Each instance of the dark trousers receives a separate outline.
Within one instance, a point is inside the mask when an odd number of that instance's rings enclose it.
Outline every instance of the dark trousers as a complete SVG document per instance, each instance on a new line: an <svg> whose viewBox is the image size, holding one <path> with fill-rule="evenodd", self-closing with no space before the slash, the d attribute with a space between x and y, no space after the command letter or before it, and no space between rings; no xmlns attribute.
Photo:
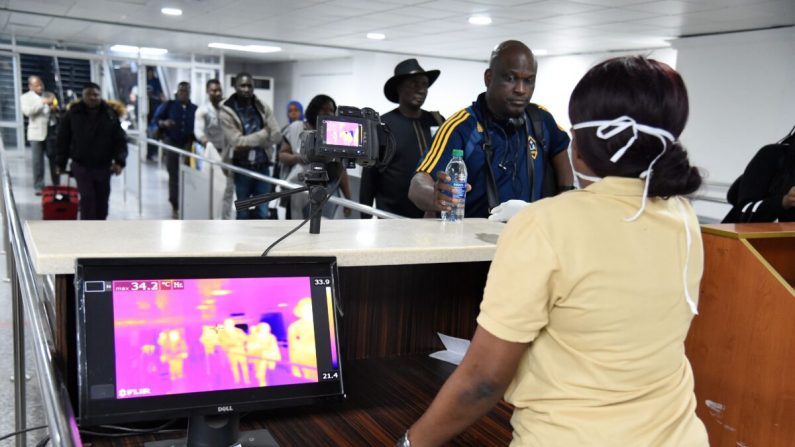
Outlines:
<svg viewBox="0 0 795 447"><path fill-rule="evenodd" d="M108 206L110 191L110 182L111 174L110 167L97 168L84 166L73 160L71 164L71 170L72 176L76 179L78 191L80 196L80 220L106 220L108 213Z"/></svg>
<svg viewBox="0 0 795 447"><path fill-rule="evenodd" d="M235 188L238 200L245 199L264 194L269 194L272 190L272 184L237 173L234 176ZM247 209L237 211L237 220L254 219L269 219L268 203L257 205L254 211ZM264 164L257 167L247 167L248 169L262 174L269 175L268 167Z"/></svg>
<svg viewBox="0 0 795 447"><path fill-rule="evenodd" d="M48 130L48 135L45 148L45 154L48 160L51 180L53 185L59 185L60 183L59 175L56 174L56 168L55 157L57 142L57 138L56 138L58 127L56 126L50 126Z"/></svg>
<svg viewBox="0 0 795 447"><path fill-rule="evenodd" d="M166 167L168 174L169 197L169 201L174 211L178 211L180 207L179 198L179 171L180 155L171 151L166 151L165 155L166 159ZM166 140L165 143L191 152L191 147L192 143L187 143L180 145L172 143Z"/></svg>
<svg viewBox="0 0 795 447"><path fill-rule="evenodd" d="M41 190L44 186L44 157L46 144L46 140L44 141L30 141L32 157L32 164L34 189Z"/></svg>
<svg viewBox="0 0 795 447"><path fill-rule="evenodd" d="M165 155L166 161L166 167L168 174L168 179L169 201L171 204L174 211L179 210L179 163L180 155L170 151L166 151Z"/></svg>

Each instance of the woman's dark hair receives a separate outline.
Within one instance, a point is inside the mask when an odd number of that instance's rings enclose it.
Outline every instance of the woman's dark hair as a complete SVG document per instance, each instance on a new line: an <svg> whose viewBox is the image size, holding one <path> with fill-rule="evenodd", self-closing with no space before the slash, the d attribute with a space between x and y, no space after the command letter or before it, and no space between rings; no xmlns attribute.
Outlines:
<svg viewBox="0 0 795 447"><path fill-rule="evenodd" d="M316 126L318 114L319 114L320 110L325 104L330 102L333 106L334 110L336 110L337 106L335 101L331 97L321 94L314 97L307 106L305 110L304 115L306 122L310 124L313 128Z"/></svg>
<svg viewBox="0 0 795 447"><path fill-rule="evenodd" d="M698 169L690 165L687 154L678 139L688 118L689 108L687 91L681 76L669 66L661 62L640 56L612 58L595 66L579 81L572 94L569 105L569 116L572 124L600 120L611 120L625 115L634 119L637 123L668 130L677 140L674 144L666 140L666 150L654 165L649 187L649 197L667 197L692 193L700 187L702 179ZM636 140L617 163L612 163L609 158L626 143L633 134L630 128L606 140L596 136L596 127L573 130L578 152L588 166L599 176L638 177L660 153L664 147L658 137L639 132Z"/></svg>

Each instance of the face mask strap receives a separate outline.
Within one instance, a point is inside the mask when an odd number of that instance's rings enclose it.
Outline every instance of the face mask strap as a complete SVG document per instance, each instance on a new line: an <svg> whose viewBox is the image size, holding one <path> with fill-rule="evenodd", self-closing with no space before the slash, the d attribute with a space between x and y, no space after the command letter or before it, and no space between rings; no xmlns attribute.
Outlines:
<svg viewBox="0 0 795 447"><path fill-rule="evenodd" d="M591 127L597 127L596 136L603 140L607 140L629 129L632 131L632 135L626 143L617 151L611 156L610 161L614 163L618 162L626 152L636 141L638 137L638 131L658 137L662 145L662 150L651 162L648 168L641 173L639 177L645 180L644 190L640 209L634 215L624 219L628 222L636 221L645 209L647 201L651 175L653 166L657 161L665 152L667 148L667 140L674 142L675 138L671 133L666 130L638 123L631 117L625 115L612 120L597 120L584 122L572 125L572 129L579 129ZM593 179L580 175L581 178ZM574 170L575 175L579 174Z"/></svg>
<svg viewBox="0 0 795 447"><path fill-rule="evenodd" d="M630 117L622 116L613 120L601 120L584 122L573 125L571 129L580 129L588 127L597 127L596 136L605 140L611 138L628 129L632 129L632 135L625 145L613 154L609 161L614 163L618 162L637 139L638 131L655 136L659 139L662 145L662 151L652 160L647 169L638 176L645 180L641 206L639 210L632 216L625 218L624 221L629 222L637 220L644 211L647 203L651 177L654 164L660 159L667 149L667 142L675 143L676 139L671 133L663 129L640 124ZM686 253L683 274L684 295L687 304L694 315L698 314L697 306L690 294L688 286L688 280L689 262L691 253L692 237L688 223L688 214L683 203L684 199L676 197L676 203L684 228L686 240ZM579 175L571 163L575 176ZM586 178L589 176L580 176Z"/></svg>
<svg viewBox="0 0 795 447"><path fill-rule="evenodd" d="M688 216L684 204L684 200L680 197L676 197L676 202L684 227L686 238L686 253L685 262L683 270L683 282L685 299L693 315L698 315L698 310L697 305L690 294L688 284L688 278L689 262L691 253L692 237L688 223Z"/></svg>

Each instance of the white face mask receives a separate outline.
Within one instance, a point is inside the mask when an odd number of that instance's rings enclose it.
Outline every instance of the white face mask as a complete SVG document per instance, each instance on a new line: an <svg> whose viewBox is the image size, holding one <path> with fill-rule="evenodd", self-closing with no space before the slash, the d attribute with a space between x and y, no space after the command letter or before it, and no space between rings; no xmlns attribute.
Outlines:
<svg viewBox="0 0 795 447"><path fill-rule="evenodd" d="M636 123L631 117L622 116L613 120L600 120L583 122L573 125L571 129L579 129L591 127L597 127L596 136L605 140L617 135L630 128L633 134L626 144L609 159L616 164L637 139L638 131L658 137L662 144L662 150L650 163L647 169L639 175L640 179L645 179L645 183L641 206L636 214L624 219L627 223L638 219L645 209L647 200L650 180L653 166L659 158L663 155L667 148L667 141L673 143L676 139L671 133L663 129ZM689 292L688 285L688 269L692 239L688 223L688 215L683 204L683 198L676 197L678 209L683 223L686 236L686 256L683 271L683 278L685 299L693 314L697 314L697 307ZM573 164L571 142L568 149L569 158L574 176L575 186L579 187L578 177L596 182L602 178L584 175L576 171Z"/></svg>
<svg viewBox="0 0 795 447"><path fill-rule="evenodd" d="M573 156L572 143L570 140L567 150L570 165L573 175L573 182L576 189L581 189L580 179L587 180L593 182L597 182L603 179L600 177L586 175L579 172L575 169L573 161Z"/></svg>

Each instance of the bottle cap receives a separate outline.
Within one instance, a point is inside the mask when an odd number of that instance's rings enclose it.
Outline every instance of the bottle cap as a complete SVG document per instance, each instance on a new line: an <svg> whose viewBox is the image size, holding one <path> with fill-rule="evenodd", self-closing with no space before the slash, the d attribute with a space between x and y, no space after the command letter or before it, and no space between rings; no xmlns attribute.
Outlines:
<svg viewBox="0 0 795 447"><path fill-rule="evenodd" d="M463 157L464 151L461 149L453 149L452 152L452 156L455 157Z"/></svg>

